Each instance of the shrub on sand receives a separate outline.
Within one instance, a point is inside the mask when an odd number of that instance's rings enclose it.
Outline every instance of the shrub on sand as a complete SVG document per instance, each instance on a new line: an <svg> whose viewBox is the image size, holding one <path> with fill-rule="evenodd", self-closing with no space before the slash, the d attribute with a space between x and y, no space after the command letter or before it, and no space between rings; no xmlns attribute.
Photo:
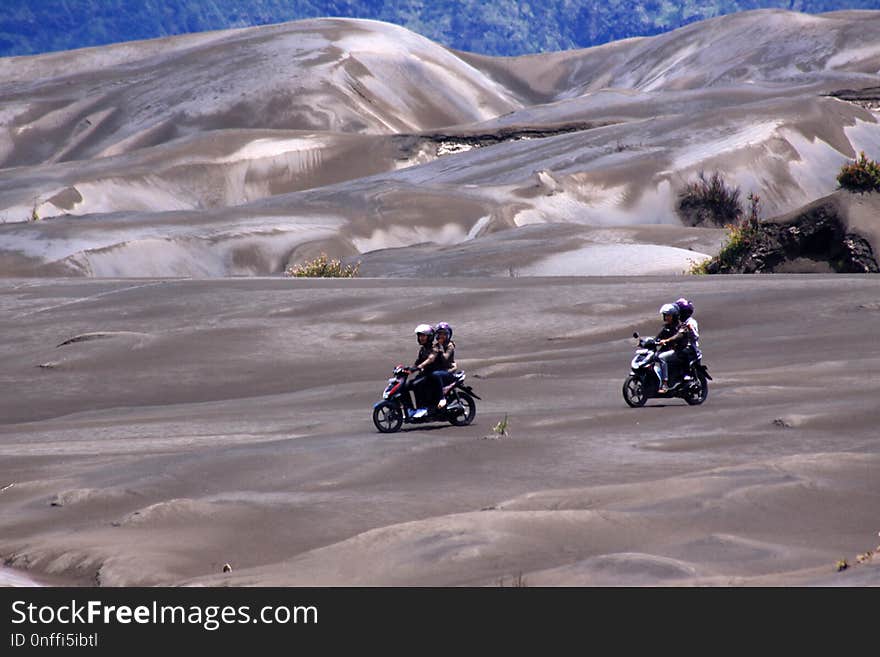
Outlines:
<svg viewBox="0 0 880 657"><path fill-rule="evenodd" d="M360 261L354 265L344 266L339 259L329 259L327 255L323 253L316 258L310 261L288 268L285 273L287 276L296 277L352 278L357 276L359 271Z"/></svg>
<svg viewBox="0 0 880 657"><path fill-rule="evenodd" d="M727 240L715 257L693 264L687 272L694 275L731 272L738 265L746 254L752 247L759 236L759 229L761 210L760 197L755 194L749 194L749 212L735 224L727 224L728 236Z"/></svg>
<svg viewBox="0 0 880 657"><path fill-rule="evenodd" d="M678 212L686 224L694 226L706 224L722 226L737 222L742 214L739 188L728 186L719 172L715 171L708 179L702 170L697 180L688 184L678 193Z"/></svg>
<svg viewBox="0 0 880 657"><path fill-rule="evenodd" d="M867 158L863 150L858 159L843 166L837 177L837 181L841 188L855 192L863 192L880 191L880 164Z"/></svg>

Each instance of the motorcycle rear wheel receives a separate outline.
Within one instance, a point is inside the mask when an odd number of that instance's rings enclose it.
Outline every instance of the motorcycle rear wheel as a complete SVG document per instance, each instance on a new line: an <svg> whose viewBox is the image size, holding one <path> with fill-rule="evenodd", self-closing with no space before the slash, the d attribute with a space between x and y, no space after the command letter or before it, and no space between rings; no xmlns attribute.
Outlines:
<svg viewBox="0 0 880 657"><path fill-rule="evenodd" d="M476 404L473 398L469 395L463 392L459 392L455 395L456 399L449 404L459 403L462 410L452 410L447 406L448 419L450 423L455 426L465 426L472 423L476 415Z"/></svg>
<svg viewBox="0 0 880 657"><path fill-rule="evenodd" d="M690 405L701 405L708 397L708 382L703 372L699 372L697 377L690 385L684 396L686 402Z"/></svg>
<svg viewBox="0 0 880 657"><path fill-rule="evenodd" d="M624 382L622 390L624 400L629 406L634 408L644 406L648 398L643 381L638 377L632 374L628 376Z"/></svg>
<svg viewBox="0 0 880 657"><path fill-rule="evenodd" d="M397 431L401 428L403 421L403 416L399 406L388 401L384 401L376 406L373 410L372 416L374 424L379 431L383 433L393 433Z"/></svg>

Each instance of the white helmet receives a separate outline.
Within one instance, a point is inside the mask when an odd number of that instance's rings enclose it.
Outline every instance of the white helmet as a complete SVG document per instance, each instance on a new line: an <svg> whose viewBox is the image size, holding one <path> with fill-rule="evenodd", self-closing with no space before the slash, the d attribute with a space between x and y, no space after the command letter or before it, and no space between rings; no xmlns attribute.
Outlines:
<svg viewBox="0 0 880 657"><path fill-rule="evenodd" d="M424 334L430 336L434 336L434 328L429 324L424 323L417 326L414 331L415 335Z"/></svg>

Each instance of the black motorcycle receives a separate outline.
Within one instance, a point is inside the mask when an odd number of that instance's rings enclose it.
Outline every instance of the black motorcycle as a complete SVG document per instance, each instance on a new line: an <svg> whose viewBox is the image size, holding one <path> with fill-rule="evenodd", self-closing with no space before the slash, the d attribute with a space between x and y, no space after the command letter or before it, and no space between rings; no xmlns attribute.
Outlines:
<svg viewBox="0 0 880 657"><path fill-rule="evenodd" d="M440 403L427 409L427 414L418 417L412 392L406 385L408 378L413 372L410 368L398 365L394 370L383 393L383 400L373 406L372 418L377 429L383 433L392 433L398 431L403 424L419 424L435 422L447 422L456 426L465 426L471 423L476 415L476 406L475 399L481 399L470 386L464 384L466 374L460 370L453 373L454 381L443 389L443 393Z"/></svg>
<svg viewBox="0 0 880 657"><path fill-rule="evenodd" d="M623 385L623 398L630 407L643 407L649 398L682 398L690 405L700 405L708 398L708 380L712 380L707 367L700 360L695 358L686 363L673 362L669 364L669 387L667 393L659 393L660 381L653 367L658 361L658 354L661 349L654 338L640 338L638 333L633 333L633 337L638 339L638 346L631 362L631 371Z"/></svg>

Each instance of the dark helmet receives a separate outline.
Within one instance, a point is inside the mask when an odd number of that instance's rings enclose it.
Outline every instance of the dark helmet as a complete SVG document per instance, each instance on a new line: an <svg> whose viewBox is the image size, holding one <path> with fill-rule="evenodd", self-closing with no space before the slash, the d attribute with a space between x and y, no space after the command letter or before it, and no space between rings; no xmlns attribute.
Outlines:
<svg viewBox="0 0 880 657"><path fill-rule="evenodd" d="M678 299L675 303L678 307L680 312L679 313L682 320L686 320L693 314L694 310L694 304L687 299L682 297Z"/></svg>
<svg viewBox="0 0 880 657"><path fill-rule="evenodd" d="M678 319L680 314L679 307L675 304L671 303L667 303L662 306L660 310L661 315L671 315L674 319Z"/></svg>
<svg viewBox="0 0 880 657"><path fill-rule="evenodd" d="M439 322L434 328L434 332L438 333L442 331L446 332L449 340L452 340L453 331L452 327L448 323L444 322Z"/></svg>

